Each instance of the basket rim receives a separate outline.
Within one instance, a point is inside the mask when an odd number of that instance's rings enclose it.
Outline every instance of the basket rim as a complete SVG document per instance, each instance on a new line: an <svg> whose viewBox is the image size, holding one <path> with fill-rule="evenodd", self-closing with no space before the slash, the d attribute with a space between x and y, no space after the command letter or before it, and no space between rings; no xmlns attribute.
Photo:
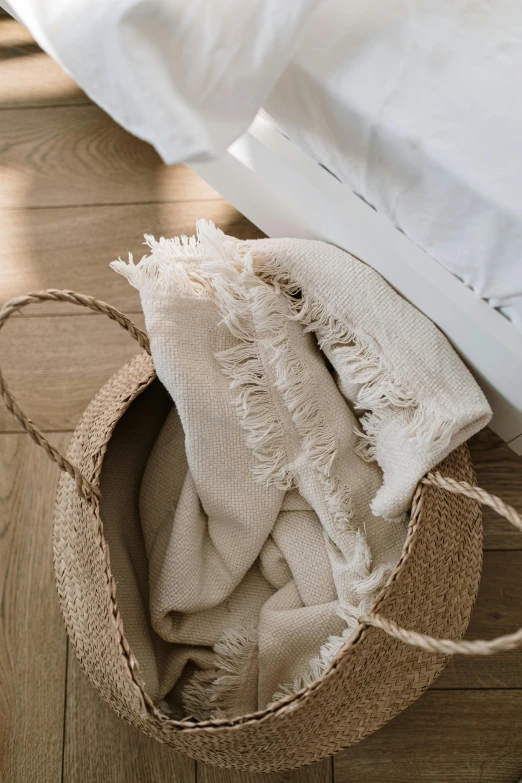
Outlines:
<svg viewBox="0 0 522 783"><path fill-rule="evenodd" d="M210 719L201 722L190 718L182 720L172 719L159 710L148 694L139 672L139 661L133 652L124 632L124 621L118 610L116 583L111 571L108 543L104 536L99 501L91 503L91 520L95 527L104 556L106 572L109 580L111 608L117 623L122 654L126 659L131 679L139 689L147 712L153 720L163 726L167 725L180 733L195 734L213 729L225 731L238 729L246 724L260 723L273 717L296 709L300 703L322 687L323 683L334 675L342 660L358 648L368 634L378 630L362 621L353 634L342 646L319 678L299 691L255 712L230 718ZM93 478L99 481L110 440L116 427L134 401L158 378L149 355L139 354L119 369L101 389L108 387L123 373L127 373L132 380L132 386L122 400L117 412L107 422L92 470ZM390 596L413 552L422 516L425 495L429 488L419 481L413 495L406 537L397 563L375 601L372 611L377 611ZM86 409L71 438L71 446L79 432L81 427L98 395L96 395ZM454 451L462 451L462 459L470 461L469 448L463 443ZM59 486L68 479L67 474L62 474ZM446 661L441 655L441 669Z"/></svg>

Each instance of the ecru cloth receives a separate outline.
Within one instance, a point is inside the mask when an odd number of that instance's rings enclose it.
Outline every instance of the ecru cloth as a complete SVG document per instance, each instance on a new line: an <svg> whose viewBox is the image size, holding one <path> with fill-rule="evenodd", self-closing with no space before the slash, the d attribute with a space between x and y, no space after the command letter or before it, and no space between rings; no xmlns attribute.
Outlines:
<svg viewBox="0 0 522 783"><path fill-rule="evenodd" d="M148 240L152 253L137 264L113 263L140 291L156 372L175 403L152 449L140 489L140 517L149 566L149 611L157 635L170 644L168 663L152 695L165 706L180 692L186 715L199 719L247 714L305 686L319 676L356 628L358 615L367 612L398 560L404 542L408 507L417 481L453 449L486 424L491 414L483 394L444 337L426 318L397 295L372 269L331 245L307 240L238 241L200 220L197 239Z"/></svg>

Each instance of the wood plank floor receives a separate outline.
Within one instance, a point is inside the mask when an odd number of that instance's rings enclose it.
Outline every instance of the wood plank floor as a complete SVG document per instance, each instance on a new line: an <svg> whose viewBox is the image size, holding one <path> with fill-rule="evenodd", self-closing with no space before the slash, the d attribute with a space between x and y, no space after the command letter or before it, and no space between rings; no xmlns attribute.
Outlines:
<svg viewBox="0 0 522 783"><path fill-rule="evenodd" d="M161 782L250 783L293 781L304 783L407 783L411 781L511 783L522 777L522 651L515 651L491 658L455 658L430 690L417 703L369 739L331 759L296 772L265 776L214 769L183 758L124 724L102 702L81 673L68 647L55 595L51 550L51 517L57 470L0 408L0 780L10 783L157 783ZM110 260L130 250L140 256L143 232L168 235L192 233L197 216L212 218L222 229L242 237L258 237L261 233L184 166L165 168L151 148L128 135L96 107L9 16L0 17L0 300L45 287L73 288L105 298L142 322L137 293L107 267ZM14 318L0 334L0 355L5 373L25 409L62 449L88 400L110 374L136 352L126 334L101 317L67 305L30 308ZM486 510L484 576L468 637L490 637L522 626L522 537ZM473 438L471 446L480 484L522 509L522 462L488 430Z"/></svg>

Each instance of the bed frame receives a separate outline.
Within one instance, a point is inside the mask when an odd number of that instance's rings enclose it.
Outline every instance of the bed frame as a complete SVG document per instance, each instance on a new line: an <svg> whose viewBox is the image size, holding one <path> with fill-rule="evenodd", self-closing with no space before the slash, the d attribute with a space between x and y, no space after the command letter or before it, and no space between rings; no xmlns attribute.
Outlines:
<svg viewBox="0 0 522 783"><path fill-rule="evenodd" d="M400 293L435 322L446 335L477 378L491 405L494 415L490 426L517 454L522 455L522 332L475 294L453 275L417 246L386 219L353 193L330 173L306 155L264 118L258 116L247 132L231 146L225 155L216 161L191 165L197 173L270 237L288 236L326 240L348 251L373 267Z"/></svg>

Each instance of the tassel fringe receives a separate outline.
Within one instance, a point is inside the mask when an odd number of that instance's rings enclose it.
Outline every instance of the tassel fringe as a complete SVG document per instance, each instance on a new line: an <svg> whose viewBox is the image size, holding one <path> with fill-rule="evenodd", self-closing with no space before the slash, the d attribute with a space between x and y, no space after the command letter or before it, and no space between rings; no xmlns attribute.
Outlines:
<svg viewBox="0 0 522 783"><path fill-rule="evenodd" d="M231 628L226 631L214 647L216 655L216 668L211 670L202 670L196 671L182 692L182 702L186 714L198 720L217 719L237 716L241 712L242 690L251 678L257 665L258 651L257 631L253 629Z"/></svg>
<svg viewBox="0 0 522 783"><path fill-rule="evenodd" d="M352 385L360 385L356 400L356 408L367 412L359 419L364 432L356 430L359 440L355 453L367 461L375 461L378 437L388 418L387 414L398 408L410 408L414 411L411 421L404 430L404 435L417 448L426 452L441 452L448 447L455 424L454 419L434 417L433 413L416 400L412 392L391 373L382 356L378 355L354 326L342 323L326 312L323 306L291 280L288 274L274 257L256 255L254 262L255 273L271 285L286 298L293 319L303 324L305 330L315 332L320 349L328 349L336 360L341 382Z"/></svg>
<svg viewBox="0 0 522 783"><path fill-rule="evenodd" d="M305 457L320 476L326 503L336 525L346 530L353 518L350 490L330 474L336 452L335 438L323 421L315 389L301 361L290 345L287 330L287 315L281 311L278 294L254 272L252 254L240 243L231 249L229 242L212 262L203 261L199 270L210 280L223 322L241 342L235 347L215 356L221 368L230 380L232 389L237 389L236 404L241 424L246 434L246 442L255 454L258 463L254 471L255 479L266 485L273 484L286 490L296 485L284 446L284 425L274 414L266 371L259 348L262 343L274 371L275 384L294 423ZM214 250L224 235L220 235L213 244Z"/></svg>
<svg viewBox="0 0 522 783"><path fill-rule="evenodd" d="M341 635L333 635L321 646L318 656L310 660L307 672L295 678L292 682L281 686L273 696L271 701L272 705L281 699L293 696L313 684L330 667L354 634L359 624L359 617L370 612L378 594L384 587L394 568L390 566L380 566L372 570L371 565L371 558L364 535L357 530L355 548L361 551L354 551L354 559L358 565L363 565L364 572L354 588L356 595L360 600L356 605L340 600L337 613L346 623L346 628Z"/></svg>

